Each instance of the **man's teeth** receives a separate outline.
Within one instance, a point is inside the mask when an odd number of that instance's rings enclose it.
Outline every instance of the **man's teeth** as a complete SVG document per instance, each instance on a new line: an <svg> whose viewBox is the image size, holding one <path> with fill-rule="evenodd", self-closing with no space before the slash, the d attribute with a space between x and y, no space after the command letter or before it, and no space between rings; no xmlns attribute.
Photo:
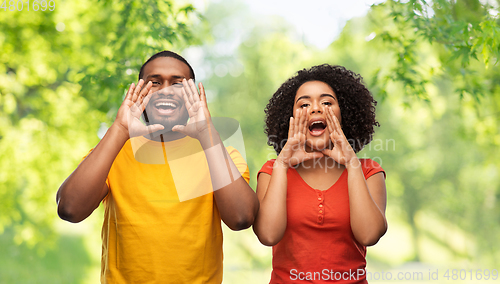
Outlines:
<svg viewBox="0 0 500 284"><path fill-rule="evenodd" d="M165 106L175 108L177 107L176 104L168 102L159 102L155 104L156 107L163 106Z"/></svg>

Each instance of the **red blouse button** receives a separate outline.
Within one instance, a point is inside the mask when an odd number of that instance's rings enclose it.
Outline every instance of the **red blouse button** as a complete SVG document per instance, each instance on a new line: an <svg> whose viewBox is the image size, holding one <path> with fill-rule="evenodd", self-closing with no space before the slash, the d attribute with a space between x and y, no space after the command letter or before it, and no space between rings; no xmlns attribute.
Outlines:
<svg viewBox="0 0 500 284"><path fill-rule="evenodd" d="M317 199L320 201L323 199L320 197Z"/></svg>
<svg viewBox="0 0 500 284"><path fill-rule="evenodd" d="M324 206L321 204L319 204L319 207L322 208Z"/></svg>
<svg viewBox="0 0 500 284"><path fill-rule="evenodd" d="M323 211L321 210L319 210L319 213L323 213Z"/></svg>

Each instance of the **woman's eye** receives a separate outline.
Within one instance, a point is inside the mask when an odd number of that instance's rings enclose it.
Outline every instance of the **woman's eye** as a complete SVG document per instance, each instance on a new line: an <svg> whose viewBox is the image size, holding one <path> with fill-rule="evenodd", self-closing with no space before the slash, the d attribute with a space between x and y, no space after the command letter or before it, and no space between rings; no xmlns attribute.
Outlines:
<svg viewBox="0 0 500 284"><path fill-rule="evenodd" d="M300 107L302 108L307 107L310 105L308 104L302 104Z"/></svg>
<svg viewBox="0 0 500 284"><path fill-rule="evenodd" d="M332 105L332 103L330 102L325 102L322 104L327 105Z"/></svg>

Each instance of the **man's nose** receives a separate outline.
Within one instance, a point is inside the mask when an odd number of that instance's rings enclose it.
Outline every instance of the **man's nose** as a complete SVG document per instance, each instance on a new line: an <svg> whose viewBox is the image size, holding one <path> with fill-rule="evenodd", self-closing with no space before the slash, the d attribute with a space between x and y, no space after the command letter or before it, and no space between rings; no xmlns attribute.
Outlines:
<svg viewBox="0 0 500 284"><path fill-rule="evenodd" d="M172 96L180 92L178 91L176 92L175 88L171 85L163 84L157 91L157 93L160 95L168 96Z"/></svg>

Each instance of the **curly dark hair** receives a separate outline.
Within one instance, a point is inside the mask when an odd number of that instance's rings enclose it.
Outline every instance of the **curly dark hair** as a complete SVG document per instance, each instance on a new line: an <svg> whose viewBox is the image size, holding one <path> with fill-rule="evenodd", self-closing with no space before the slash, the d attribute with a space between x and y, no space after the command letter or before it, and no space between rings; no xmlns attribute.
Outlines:
<svg viewBox="0 0 500 284"><path fill-rule="evenodd" d="M375 107L377 103L370 92L365 86L362 81L362 77L358 74L349 70L342 66L334 66L327 64L320 65L298 71L296 75L290 78L279 87L270 100L265 109L266 117L264 131L268 138L268 145L273 146L278 156L287 141L288 135L290 117L293 116L294 99L299 88L303 84L310 81L321 81L329 85L336 94L341 112L342 129L345 135L355 152L359 152L364 146L371 142L374 131L374 126L380 126L375 117Z"/></svg>

